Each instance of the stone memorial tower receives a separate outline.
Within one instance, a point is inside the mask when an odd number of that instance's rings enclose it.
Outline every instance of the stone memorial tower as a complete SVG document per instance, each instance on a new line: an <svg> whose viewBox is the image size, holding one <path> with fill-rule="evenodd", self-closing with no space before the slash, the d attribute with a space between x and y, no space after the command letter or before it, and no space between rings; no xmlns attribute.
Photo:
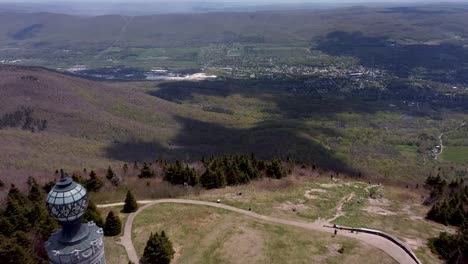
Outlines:
<svg viewBox="0 0 468 264"><path fill-rule="evenodd" d="M49 193L46 202L47 208L50 214L58 221L62 228L53 233L45 245L49 259L50 264L106 264L105 260L103 238L103 230L97 226L94 222L82 223L82 219L88 205L88 200L86 188L75 182L69 177L64 175L63 170L61 170L61 178Z"/></svg>

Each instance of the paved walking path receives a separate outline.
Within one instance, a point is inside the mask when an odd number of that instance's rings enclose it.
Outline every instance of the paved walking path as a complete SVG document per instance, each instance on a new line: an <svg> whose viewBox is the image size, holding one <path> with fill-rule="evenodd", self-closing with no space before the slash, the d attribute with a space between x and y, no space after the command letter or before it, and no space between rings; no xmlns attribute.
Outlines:
<svg viewBox="0 0 468 264"><path fill-rule="evenodd" d="M214 207L223 209L246 215L250 217L274 223L294 226L310 230L325 232L332 235L334 230L323 226L329 222L308 222L297 220L291 220L283 219L261 215L253 212L218 203L194 200L180 199L163 199L151 201L140 201L137 203L144 204L137 211L129 215L125 224L124 233L123 237L121 237L121 244L124 246L129 258L129 260L135 263L139 263L139 258L132 242L132 228L135 217L142 211L151 206L158 204L167 203L188 204ZM411 264L416 263L403 249L386 238L366 233L352 233L345 231L339 231L337 235L357 239L367 244L377 248L383 251L402 264ZM123 205L125 203L115 203L111 204L98 205L99 208L119 206Z"/></svg>

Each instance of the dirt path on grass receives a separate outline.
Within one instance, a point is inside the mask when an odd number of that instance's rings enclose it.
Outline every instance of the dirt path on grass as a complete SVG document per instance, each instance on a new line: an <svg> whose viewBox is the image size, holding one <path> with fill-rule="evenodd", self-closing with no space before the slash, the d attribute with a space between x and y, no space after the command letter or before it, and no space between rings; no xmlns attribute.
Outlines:
<svg viewBox="0 0 468 264"><path fill-rule="evenodd" d="M434 159L437 160L438 160L441 155L443 154L444 147L442 138L444 135L444 133L441 133L438 138L439 140L440 147L440 151L436 154L435 155Z"/></svg>
<svg viewBox="0 0 468 264"><path fill-rule="evenodd" d="M338 218L342 216L344 216L344 212L343 212L342 208L345 203L350 201L355 195L355 194L353 191L351 194L347 196L342 198L339 202L336 208L336 212L334 217L327 220L328 223L330 223L337 219Z"/></svg>
<svg viewBox="0 0 468 264"><path fill-rule="evenodd" d="M327 222L308 222L297 220L291 220L272 217L261 215L253 212L218 203L202 201L181 199L160 199L162 200L146 201L141 201L140 204L144 204L135 212L129 215L125 224L124 230L124 234L121 238L120 243L124 246L129 258L129 260L135 263L139 263L139 258L132 242L132 228L135 217L144 210L149 207L158 204L166 203L187 204L214 207L231 211L268 222L293 226L306 229L328 233L329 235L333 235L334 230L323 226ZM365 233L360 233L344 231L339 231L337 235L353 238L361 241L383 251L402 264L416 263L404 250L394 243L383 237ZM119 206L123 205L125 203L114 203L110 204L99 205L96 207L101 208Z"/></svg>

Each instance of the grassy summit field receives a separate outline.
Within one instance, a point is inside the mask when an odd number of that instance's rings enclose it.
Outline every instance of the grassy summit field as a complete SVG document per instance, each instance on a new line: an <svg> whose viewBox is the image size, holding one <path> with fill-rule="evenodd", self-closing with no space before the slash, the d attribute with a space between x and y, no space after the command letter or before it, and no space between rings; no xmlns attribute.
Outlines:
<svg viewBox="0 0 468 264"><path fill-rule="evenodd" d="M176 253L174 263L397 263L383 252L377 251L366 245L344 238L333 238L328 234L309 231L305 232L298 228L266 223L218 209L185 205L175 205L166 204L150 207L139 215L134 223L133 239L137 252L141 255L150 232L159 232L163 229L172 240ZM343 248L342 254L337 251Z"/></svg>
<svg viewBox="0 0 468 264"><path fill-rule="evenodd" d="M297 219L309 221L320 221L325 220L342 225L357 227L373 228L387 232L395 236L409 244L421 260L425 263L438 263L426 245L427 239L435 236L442 231L452 232L451 229L425 220L425 216L430 207L422 206L424 191L416 189L414 185L409 189L361 182L324 179L308 179L291 177L283 181L265 180L253 183L247 186L229 187L224 189L209 191L199 196L190 196L191 199L200 199L210 201L220 199L223 203L247 210L249 208L258 213L266 215L289 219Z"/></svg>
<svg viewBox="0 0 468 264"><path fill-rule="evenodd" d="M444 231L451 233L456 232L451 228L425 220L425 216L430 207L421 205L427 191L412 186L408 188L349 180L336 179L332 181L324 175L298 176L296 170L295 175L282 180L262 179L243 186L228 187L224 189L173 194L169 197L209 201L213 202L219 199L222 203L264 215L286 219L323 223L328 222L355 227L373 228L384 231L395 236L408 244L423 263L438 264L443 263L428 249L427 240ZM195 205L167 204L158 204L146 209L137 216L133 224L132 240L140 257L150 232L166 231L173 242L176 250L175 263L296 263L300 262L327 263L394 263L388 256L365 245L346 238L333 238L328 234L306 231L293 227L267 223L225 210ZM111 253L113 259L124 259L123 251ZM158 183L152 182L147 188L165 190ZM111 248L117 247L115 239L107 241ZM93 201L107 195L92 194ZM104 217L111 208L101 208L101 212ZM140 190L134 192L138 197L147 191ZM336 251L341 248L345 249L343 254ZM121 219L125 219L125 215L121 215ZM121 206L113 209L120 210Z"/></svg>

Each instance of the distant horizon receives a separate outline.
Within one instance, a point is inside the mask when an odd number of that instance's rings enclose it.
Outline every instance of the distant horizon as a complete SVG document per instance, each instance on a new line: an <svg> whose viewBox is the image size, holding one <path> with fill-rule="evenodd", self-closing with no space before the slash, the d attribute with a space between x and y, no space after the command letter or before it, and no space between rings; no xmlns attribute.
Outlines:
<svg viewBox="0 0 468 264"><path fill-rule="evenodd" d="M255 0L251 1L243 0L238 1L228 0L137 0L133 1L115 0L15 0L0 0L0 6L1 10L5 11L33 13L38 12L45 12L75 15L95 16L116 14L117 15L130 15L130 16L163 14L186 13L227 12L251 12L274 11L307 10L317 10L335 8L344 8L356 6L377 7L420 6L432 5L443 6L466 4L466 0L452 0L448 1L432 0L335 0L328 1L324 0L294 0L290 1L280 0Z"/></svg>
<svg viewBox="0 0 468 264"><path fill-rule="evenodd" d="M260 4L264 5L275 4L360 4L364 3L371 4L376 3L381 4L390 3L395 4L402 3L400 4L412 3L410 4L419 3L423 4L426 3L446 4L451 3L463 3L467 0L452 0L448 1L438 0L296 0L292 1L280 0L256 0L252 1L244 0L235 1L231 0L138 0L134 1L116 0L43 0L0 0L0 3L6 3L13 4L17 3L26 4L30 3L34 4L41 3L46 3L75 4L86 3L113 4L111 3L120 4L131 4L154 3L194 4L199 3L201 4L206 3L218 3L220 2L228 4L243 4L256 5Z"/></svg>

